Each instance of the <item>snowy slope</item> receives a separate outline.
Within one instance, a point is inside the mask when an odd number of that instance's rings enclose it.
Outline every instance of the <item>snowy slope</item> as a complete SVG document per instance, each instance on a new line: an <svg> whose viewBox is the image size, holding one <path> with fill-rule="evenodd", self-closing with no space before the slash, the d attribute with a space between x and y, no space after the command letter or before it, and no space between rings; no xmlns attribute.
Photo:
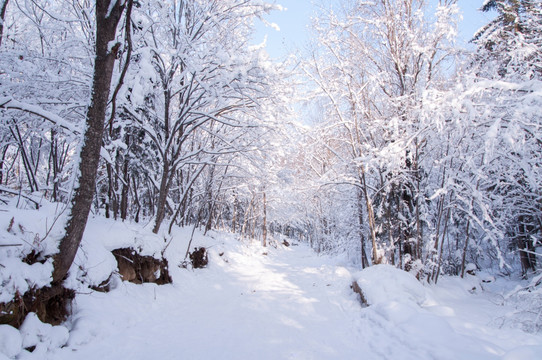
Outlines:
<svg viewBox="0 0 542 360"><path fill-rule="evenodd" d="M210 264L206 269L190 270L177 266L183 259L192 229L177 229L172 238L152 235L149 230L137 225L96 218L91 220L78 261L89 263L85 268L73 272L72 281L84 279L89 283L98 283L114 265L106 250L133 244L150 254L158 252L171 240L165 254L169 262L174 284L158 286L153 284L136 285L118 280L110 293L100 293L79 287L71 317L64 326L51 327L30 316L20 332L6 326L0 326L0 360L6 358L1 353L19 359L354 359L414 359L419 360L440 359L507 359L536 360L542 353L542 336L502 326L499 320L511 311L488 286L473 277L465 280L444 278L438 286L422 285L409 274L388 266L376 266L360 272L339 258L319 256L303 245L273 248L235 239L233 235L213 232L206 237L196 231L192 246L209 246ZM351 292L350 285L355 278L366 290L371 306L361 307L357 294ZM32 353L20 348L37 345Z"/></svg>

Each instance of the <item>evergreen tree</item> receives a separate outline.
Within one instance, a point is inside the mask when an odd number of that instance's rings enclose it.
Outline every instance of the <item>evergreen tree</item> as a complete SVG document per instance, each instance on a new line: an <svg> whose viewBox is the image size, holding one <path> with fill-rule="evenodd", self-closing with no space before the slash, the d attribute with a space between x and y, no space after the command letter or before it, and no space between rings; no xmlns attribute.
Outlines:
<svg viewBox="0 0 542 360"><path fill-rule="evenodd" d="M485 12L495 10L498 14L496 18L478 32L473 41L478 45L474 68L481 80L498 80L506 83L509 90L499 92L506 96L509 109L504 113L493 106L494 117L503 122L502 132L507 133L505 128L512 128L512 124L517 127L522 145L519 151L510 151L506 154L509 164L504 171L491 174L500 180L489 190L495 204L500 204L495 207L495 216L504 219L506 236L511 240L512 247L518 249L520 257L523 274L536 269L535 242L541 237L540 230L542 215L542 206L538 200L541 188L538 176L540 161L540 142L536 135L540 130L540 116L530 110L537 98L535 93L542 75L542 2L538 0L491 0L485 2L481 9Z"/></svg>
<svg viewBox="0 0 542 360"><path fill-rule="evenodd" d="M530 79L542 77L542 70L539 65L542 60L540 52L542 33L542 2L538 0L489 0L484 3L481 10L485 12L494 11L498 13L497 17L479 31L472 40L478 45L478 61L485 65L486 71L480 74L484 76L497 77L503 78L514 76L517 81L521 76ZM492 62L494 66L488 65ZM492 72L494 76L490 76Z"/></svg>

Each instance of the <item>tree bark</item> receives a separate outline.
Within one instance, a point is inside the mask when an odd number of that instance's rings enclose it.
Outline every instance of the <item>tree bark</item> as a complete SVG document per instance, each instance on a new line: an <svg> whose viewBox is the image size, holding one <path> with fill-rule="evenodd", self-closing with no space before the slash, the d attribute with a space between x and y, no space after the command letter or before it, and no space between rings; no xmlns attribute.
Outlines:
<svg viewBox="0 0 542 360"><path fill-rule="evenodd" d="M166 211L167 198L169 191L170 180L169 182L170 171L169 162L167 156L164 157L163 171L160 185L156 216L155 225L153 229L153 233L157 234L165 217Z"/></svg>
<svg viewBox="0 0 542 360"><path fill-rule="evenodd" d="M263 226L262 230L263 242L263 247L266 247L267 245L267 207L266 194L267 193L263 192Z"/></svg>
<svg viewBox="0 0 542 360"><path fill-rule="evenodd" d="M365 237L363 231L363 223L364 225L363 216L363 209L362 205L363 201L363 195L360 189L357 190L358 196L358 219L360 228L359 229L360 233L361 255L362 269L369 267L369 263L365 247Z"/></svg>
<svg viewBox="0 0 542 360"><path fill-rule="evenodd" d="M164 100L164 131L165 137L164 142L166 145L163 151L163 167L158 199L156 217L153 233L157 234L165 217L166 213L167 198L171 182L170 179L176 170L174 166L170 166L169 156L168 158L169 145L168 145L170 133L170 125L169 121L170 113L170 107L171 95L168 86L168 81L163 77L162 81ZM173 156L170 164L173 164L175 159ZM164 75L165 77L165 70Z"/></svg>
<svg viewBox="0 0 542 360"><path fill-rule="evenodd" d="M107 0L96 0L96 54L94 66L93 82L90 105L87 110L86 121L86 130L84 136L84 143L81 150L77 185L72 200L72 205L65 230L65 234L60 243L59 252L54 258L53 284L57 284L64 280L72 264L81 241L85 229L95 190L97 170L99 164L106 109L108 103L113 69L119 44L111 47L110 43L115 39L116 30L125 6L119 0L112 0L112 4Z"/></svg>
<svg viewBox="0 0 542 360"><path fill-rule="evenodd" d="M462 255L461 268L461 275L460 273L461 278L464 278L464 276L466 268L466 254L468 250L470 234L470 217L467 221L466 230L466 237Z"/></svg>
<svg viewBox="0 0 542 360"><path fill-rule="evenodd" d="M9 0L0 0L0 45L1 47L2 41L3 33L5 18L7 7Z"/></svg>
<svg viewBox="0 0 542 360"><path fill-rule="evenodd" d="M0 185L2 185L4 180L4 165L8 148L9 148L9 143L2 148L2 156L0 160ZM6 179L7 180L8 177L6 173ZM6 185L7 185L7 181L6 181Z"/></svg>
<svg viewBox="0 0 542 360"><path fill-rule="evenodd" d="M372 264L374 265L382 263L383 258L379 256L379 252L377 247L376 234L376 225L374 215L373 206L370 198L368 192L368 187L366 182L365 171L364 167L362 165L361 170L361 182L363 194L366 202L367 212L368 219L369 223L370 234L372 246Z"/></svg>
<svg viewBox="0 0 542 360"><path fill-rule="evenodd" d="M128 153L125 153L123 161L123 183L121 195L120 210L120 215L122 220L126 220L128 215L128 197L130 185L129 168L129 162ZM127 142L129 142L129 137Z"/></svg>

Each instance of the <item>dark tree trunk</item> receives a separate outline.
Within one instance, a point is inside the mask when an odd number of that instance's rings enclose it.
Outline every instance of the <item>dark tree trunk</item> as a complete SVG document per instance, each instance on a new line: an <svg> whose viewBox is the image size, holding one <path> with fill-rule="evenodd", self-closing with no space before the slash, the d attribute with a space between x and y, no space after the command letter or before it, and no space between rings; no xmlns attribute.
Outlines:
<svg viewBox="0 0 542 360"><path fill-rule="evenodd" d="M112 74L119 44L110 48L109 43L114 40L117 26L123 12L124 8L120 1L110 0L115 2L111 9L109 0L96 0L96 51L91 100L86 117L86 128L83 146L81 150L77 185L73 196L71 210L65 230L65 234L60 243L59 252L54 259L53 283L59 284L66 276L72 264L81 241L86 225L95 190L97 170L99 163L106 110L109 98Z"/></svg>
<svg viewBox="0 0 542 360"><path fill-rule="evenodd" d="M176 169L170 167L170 164L168 158L168 147L164 148L163 165L163 169L159 192L155 225L153 229L153 233L157 234L164 219L166 214L167 199L171 182L170 179L171 175L174 174ZM164 101L164 130L165 136L164 143L167 144L169 140L169 133L170 129L169 124L171 93L167 87L167 82L163 77ZM175 161L174 157L172 157L172 163Z"/></svg>
<svg viewBox="0 0 542 360"><path fill-rule="evenodd" d="M49 156L49 168L46 183L47 185L52 184L52 198L54 202L58 201L58 181L59 166L58 141L55 130L51 130L51 146Z"/></svg>
<svg viewBox="0 0 542 360"><path fill-rule="evenodd" d="M363 218L363 194L360 189L357 190L358 200L358 219L360 236L361 254L362 269L369 267L369 263L367 255L365 246L366 246L365 242L365 238L363 230L364 219Z"/></svg>
<svg viewBox="0 0 542 360"><path fill-rule="evenodd" d="M112 171L111 166L108 162L106 165L106 170L108 182L107 189L107 201L105 205L105 217L109 219L111 217L110 212L112 202L113 194L112 195L113 190Z"/></svg>
<svg viewBox="0 0 542 360"><path fill-rule="evenodd" d="M19 127L15 124L15 131L10 127L11 134L19 143L19 147L28 182L31 192L40 191L38 186L33 172L31 163L27 155L24 142L22 137L20 133Z"/></svg>
<svg viewBox="0 0 542 360"><path fill-rule="evenodd" d="M4 26L3 26L5 19L5 15L7 8L7 7L9 0L0 0L0 45L2 44L3 30Z"/></svg>
<svg viewBox="0 0 542 360"><path fill-rule="evenodd" d="M263 222L262 229L263 243L263 247L266 247L267 245L267 207L266 194L267 193L263 192Z"/></svg>
<svg viewBox="0 0 542 360"><path fill-rule="evenodd" d="M536 271L536 262L535 247L533 246L533 242L530 237L534 227L530 225L532 222L530 218L526 216L522 215L518 217L518 226L519 230L517 235L520 258L521 263L522 267L522 274L525 279L530 271Z"/></svg>
<svg viewBox="0 0 542 360"><path fill-rule="evenodd" d="M132 187L133 198L137 208L134 220L137 223L139 223L139 216L141 208L141 205L138 194L138 186L137 186L135 177L132 178L133 188Z"/></svg>
<svg viewBox="0 0 542 360"><path fill-rule="evenodd" d="M234 198L232 208L233 208L232 213L232 232L234 233L236 232L237 214L237 209L238 205L237 194L234 188Z"/></svg>
<svg viewBox="0 0 542 360"><path fill-rule="evenodd" d="M169 182L170 170L169 163L167 157L165 157L163 166L163 170L162 177L160 185L155 224L153 231L156 235L157 234L163 221L165 217L166 211L167 195L168 197L169 190L170 180Z"/></svg>
<svg viewBox="0 0 542 360"><path fill-rule="evenodd" d="M4 165L6 157L7 152L9 145L5 145L2 150L2 156L0 160L0 185L4 184L3 183L4 177ZM6 175L6 180L7 178L7 173ZM7 180L6 183L7 185Z"/></svg>
<svg viewBox="0 0 542 360"><path fill-rule="evenodd" d="M113 195L112 202L112 208L115 221L116 220L117 220L119 213L119 197L118 195L120 170L119 167L119 152L117 148L115 159L115 164L113 178L112 187L113 185L112 194Z"/></svg>
<svg viewBox="0 0 542 360"><path fill-rule="evenodd" d="M128 154L125 154L123 164L123 184L121 194L120 211L120 215L122 220L126 220L128 212L128 198L130 182L129 173L129 163Z"/></svg>

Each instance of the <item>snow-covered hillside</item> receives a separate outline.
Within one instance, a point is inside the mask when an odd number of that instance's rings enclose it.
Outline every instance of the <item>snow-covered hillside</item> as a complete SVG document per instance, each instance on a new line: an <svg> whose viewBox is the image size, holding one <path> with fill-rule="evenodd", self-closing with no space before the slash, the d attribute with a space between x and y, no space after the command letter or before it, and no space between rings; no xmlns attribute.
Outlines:
<svg viewBox="0 0 542 360"><path fill-rule="evenodd" d="M542 352L542 335L524 333L505 320L514 309L503 301L502 293L513 284L503 278L483 284L480 277L470 276L465 280L444 277L437 286L422 285L410 274L386 265L373 266L363 271L350 266L343 258L318 255L302 243L287 247L277 242L266 248L248 240L241 241L229 233L210 232L206 237L196 230L192 246L206 246L209 251L209 266L203 269L186 269L179 266L183 260L192 229L176 229L171 238L155 235L140 225L94 217L90 223L78 256L84 258L85 267L73 266L71 280L78 288L71 315L66 324L54 327L42 323L31 313L19 331L7 325L0 325L0 358L33 359L312 359L477 359L539 359ZM85 284L100 283L115 266L115 261L107 251L123 246L139 247L148 254L159 252L168 244L165 253L173 280L171 285L134 284L114 279L112 292L102 293L85 288ZM22 210L15 214L15 222L28 232L41 224L36 211ZM370 306L364 307L350 286L355 279L360 285ZM13 258L17 250L2 248L1 263ZM10 217L2 212L2 229ZM3 229L2 241L13 240ZM21 267L20 271L31 277L32 273Z"/></svg>

